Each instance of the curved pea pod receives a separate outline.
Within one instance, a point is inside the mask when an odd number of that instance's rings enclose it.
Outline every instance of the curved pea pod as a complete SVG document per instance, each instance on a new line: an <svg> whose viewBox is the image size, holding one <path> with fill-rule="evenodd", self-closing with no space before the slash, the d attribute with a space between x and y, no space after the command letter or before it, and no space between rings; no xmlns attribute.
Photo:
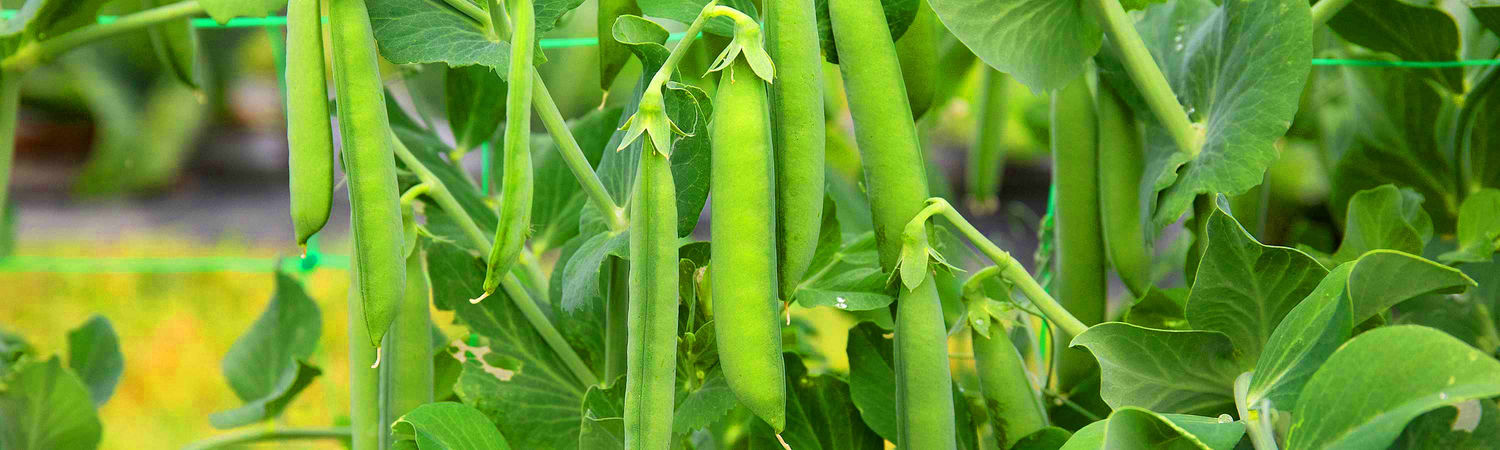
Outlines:
<svg viewBox="0 0 1500 450"><path fill-rule="evenodd" d="M902 75L907 91L907 97L914 120L922 118L933 105L938 85L937 78L938 59L940 54L937 47L937 19L927 0L918 0L915 16L905 33L895 43L900 63Z"/></svg>
<svg viewBox="0 0 1500 450"><path fill-rule="evenodd" d="M297 244L305 247L307 240L325 226L330 216L334 186L333 159L334 151L326 80L320 4L319 0L293 0L288 4L287 29L287 71L286 75L287 125L289 148L289 168L290 208Z"/></svg>
<svg viewBox="0 0 1500 450"><path fill-rule="evenodd" d="M1001 271L998 266L988 266L976 272L963 286L963 297L967 307L976 371L980 384L982 396L1000 448L1010 448L1019 439L1048 426L1046 410L1036 387L1037 383L1026 370L1024 361L1010 339L1002 317L1009 309L1006 305L986 296L984 282L998 277ZM1000 292L1008 294L1011 285L1003 284Z"/></svg>
<svg viewBox="0 0 1500 450"><path fill-rule="evenodd" d="M531 0L512 0L513 28L507 103L500 206L495 238L489 256L482 298L494 292L515 263L523 249L529 231L534 185L530 148L529 149L532 87L532 60L535 23Z"/></svg>
<svg viewBox="0 0 1500 450"><path fill-rule="evenodd" d="M1058 261L1056 272L1057 297L1065 308L1086 325L1097 324L1103 320L1107 295L1105 275L1106 271L1101 228L1097 154L1099 149L1093 98L1085 79L1081 75L1053 94L1050 107L1051 127L1050 141L1054 160L1053 175L1056 190L1054 218ZM1096 362L1092 355L1081 349L1070 348L1059 352L1061 359L1057 370L1060 387L1068 389L1092 375ZM1055 342L1068 342L1064 337Z"/></svg>
<svg viewBox="0 0 1500 450"><path fill-rule="evenodd" d="M1143 175L1145 157L1140 131L1128 106L1107 81L1100 78L1096 100L1099 139L1098 162L1100 214L1101 224L1109 224L1101 230L1109 261L1120 278L1136 298L1143 297L1151 286L1151 252L1141 205L1139 184Z"/></svg>
<svg viewBox="0 0 1500 450"><path fill-rule="evenodd" d="M624 404L626 449L668 449L672 436L678 307L678 261L676 195L668 156L656 151L654 141L646 138L632 194L631 207L629 300L626 389Z"/></svg>
<svg viewBox="0 0 1500 450"><path fill-rule="evenodd" d="M363 307L363 315L371 346L378 346L390 325L405 288L404 241L394 159L375 45L367 9L364 0L329 0L329 26L331 30L335 88L340 107L338 112L351 206L356 278Z"/></svg>
<svg viewBox="0 0 1500 450"><path fill-rule="evenodd" d="M979 98L979 109L977 113L977 130L975 140L968 153L967 181L970 209L980 214L990 214L997 210L999 205L998 193L1005 162L1005 151L1004 132L1007 122L1007 92L1008 76L986 65L983 69Z"/></svg>
<svg viewBox="0 0 1500 450"><path fill-rule="evenodd" d="M713 264L726 268L711 279L714 286L713 308L720 361L728 385L740 402L780 433L785 427L786 415L785 372L778 315L776 248L767 244L776 241L774 174L766 84L756 77L743 59L737 59L723 71L714 102L716 109L712 125L711 189L714 200L711 205L711 221L714 240L711 250Z"/></svg>
<svg viewBox="0 0 1500 450"><path fill-rule="evenodd" d="M810 266L819 236L823 209L826 131L824 116L822 57L817 46L807 44L818 40L814 0L769 0L767 4L766 32L768 52L776 63L779 75L770 86L772 137L775 154L776 200L776 256L781 300L789 301Z"/></svg>

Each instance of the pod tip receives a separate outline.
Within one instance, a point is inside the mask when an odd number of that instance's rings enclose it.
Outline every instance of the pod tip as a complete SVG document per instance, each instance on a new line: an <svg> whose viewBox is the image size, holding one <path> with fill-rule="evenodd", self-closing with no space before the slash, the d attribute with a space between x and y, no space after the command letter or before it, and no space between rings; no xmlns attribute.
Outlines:
<svg viewBox="0 0 1500 450"><path fill-rule="evenodd" d="M374 363L370 367L371 369L375 369L379 367L382 354L381 347L376 346L376 355Z"/></svg>
<svg viewBox="0 0 1500 450"><path fill-rule="evenodd" d="M777 439L783 448L783 449L787 450L791 450L791 448L779 433L775 435Z"/></svg>
<svg viewBox="0 0 1500 450"><path fill-rule="evenodd" d="M490 292L484 292L482 295L476 298L472 299L470 299L470 303L473 304L477 304L479 303L490 295Z"/></svg>

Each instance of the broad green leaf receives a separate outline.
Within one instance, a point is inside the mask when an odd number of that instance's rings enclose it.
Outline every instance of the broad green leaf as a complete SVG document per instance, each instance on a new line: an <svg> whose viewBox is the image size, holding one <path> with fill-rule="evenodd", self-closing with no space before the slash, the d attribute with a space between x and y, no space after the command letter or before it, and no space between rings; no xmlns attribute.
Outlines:
<svg viewBox="0 0 1500 450"><path fill-rule="evenodd" d="M1491 188L1481 190L1470 195L1461 206L1457 224L1457 233L1458 249L1444 253L1437 258L1444 263L1467 262L1474 263L1491 261L1500 243L1500 190Z"/></svg>
<svg viewBox="0 0 1500 450"><path fill-rule="evenodd" d="M103 405L111 397L124 370L124 359L119 346L118 337L110 321L102 315L94 315L84 324L68 332L69 354L69 366L89 388L91 398L96 406Z"/></svg>
<svg viewBox="0 0 1500 450"><path fill-rule="evenodd" d="M884 448L884 440L867 426L851 399L850 387L843 381L829 375L812 376L808 374L801 358L794 353L786 353L786 360L788 393L787 398L787 428L780 435L791 448L799 450L853 450L866 449L879 450ZM778 449L782 448L771 428L762 421L755 420L751 427L750 446L754 449Z"/></svg>
<svg viewBox="0 0 1500 450"><path fill-rule="evenodd" d="M0 380L5 379L11 371L24 362L24 358L30 357L35 350L23 337L0 328Z"/></svg>
<svg viewBox="0 0 1500 450"><path fill-rule="evenodd" d="M386 60L398 64L444 63L451 67L481 65L490 68L502 79L507 77L510 47L507 41L493 37L488 29L444 2L423 0L383 0L367 2L371 25L381 54ZM538 35L542 32L542 20L536 20ZM543 52L537 52L539 58Z"/></svg>
<svg viewBox="0 0 1500 450"><path fill-rule="evenodd" d="M1095 450L1102 449L1104 442L1108 420L1097 420L1077 430L1061 448L1061 450Z"/></svg>
<svg viewBox="0 0 1500 450"><path fill-rule="evenodd" d="M1457 114L1457 133L1456 141L1460 174L1463 178L1459 187L1472 194L1475 190L1485 187L1500 188L1500 155L1493 150L1500 147L1500 69L1491 68L1470 82L1471 88ZM1500 33L1500 14L1500 0L1486 0L1486 6L1471 9L1493 32Z"/></svg>
<svg viewBox="0 0 1500 450"><path fill-rule="evenodd" d="M1500 395L1500 362L1439 331L1419 326L1400 325L1378 328L1355 337L1332 355L1307 384L1295 409L1287 445L1290 450L1310 450L1340 448L1384 448L1392 443L1411 420L1426 412L1445 406Z"/></svg>
<svg viewBox="0 0 1500 450"><path fill-rule="evenodd" d="M1500 2L1493 0L1464 0L1464 2L1482 25L1490 31L1494 33L1500 33Z"/></svg>
<svg viewBox="0 0 1500 450"><path fill-rule="evenodd" d="M1138 27L1191 120L1202 130L1202 146L1196 155L1181 154L1159 126L1149 126L1147 164L1142 183L1143 198L1152 198L1156 191L1162 193L1153 215L1156 226L1165 227L1183 215L1196 195L1212 193L1239 195L1262 182L1265 171L1279 154L1275 144L1287 131L1297 110L1298 100L1311 68L1313 29L1306 0L1228 1L1217 7L1205 0L1182 0L1173 4L1150 7Z"/></svg>
<svg viewBox="0 0 1500 450"><path fill-rule="evenodd" d="M886 24L891 34L893 41L899 40L914 21L919 5L918 1L904 0L879 0L886 17ZM839 62L833 33L831 27L831 20L829 16L828 0L814 0L814 4L820 44L826 61L835 64Z"/></svg>
<svg viewBox="0 0 1500 450"><path fill-rule="evenodd" d="M422 405L404 415L391 425L391 431L396 442L413 441L417 449L472 450L507 450L511 449L505 438L487 418L484 414L473 408L459 403L447 402L439 402Z"/></svg>
<svg viewBox="0 0 1500 450"><path fill-rule="evenodd" d="M605 232L588 237L567 262L563 270L562 304L564 311L572 312L584 308L590 300L601 298L603 294L603 282L608 278L602 278L603 272L602 266L608 257L627 259L629 255L629 230L619 233Z"/></svg>
<svg viewBox="0 0 1500 450"><path fill-rule="evenodd" d="M604 340L607 305L604 299L608 292L601 292L600 298L585 300L585 308L580 311L568 311L562 306L565 269L585 240L586 236L576 236L561 247L550 275L549 285L551 309L556 312L561 322L570 324L558 330L584 361L592 367L600 369L605 367L607 357L604 348ZM618 258L610 258L599 269L601 279L613 279L615 269L628 274L628 263ZM626 285L626 277L622 276L619 280ZM607 287L609 283L601 282L603 286Z"/></svg>
<svg viewBox="0 0 1500 450"><path fill-rule="evenodd" d="M488 66L475 64L466 66L448 67L445 72L444 83L444 97L449 127L453 133L457 148L462 152L475 149L495 135L498 127L505 115L507 84L498 71Z"/></svg>
<svg viewBox="0 0 1500 450"><path fill-rule="evenodd" d="M276 417L287 404L322 371L306 363L317 346L322 326L321 311L298 282L289 275L277 272L275 293L266 309L250 328L234 342L221 364L226 379L237 396L247 404L239 408L212 414L209 419L217 429L233 428Z"/></svg>
<svg viewBox="0 0 1500 450"><path fill-rule="evenodd" d="M0 391L0 425L0 447L12 449L93 450L99 445L102 428L88 389L76 375L64 368L59 358L54 356L46 361L24 364L15 371Z"/></svg>
<svg viewBox="0 0 1500 450"><path fill-rule="evenodd" d="M1146 328L1169 330L1186 330L1190 329L1185 313L1185 309L1189 294L1189 288L1181 287L1164 289L1152 287L1146 294L1127 309L1121 321Z"/></svg>
<svg viewBox="0 0 1500 450"><path fill-rule="evenodd" d="M1389 249L1412 254L1420 254L1434 233L1430 216L1422 209L1423 197L1408 189L1398 189L1391 184L1382 186L1357 193L1350 199L1345 226L1344 239L1332 257L1334 261L1340 263L1355 260L1370 250Z"/></svg>
<svg viewBox="0 0 1500 450"><path fill-rule="evenodd" d="M199 0L200 5L217 23L224 24L237 17L264 17L275 13L283 9L287 5L287 0Z"/></svg>
<svg viewBox="0 0 1500 450"><path fill-rule="evenodd" d="M1453 17L1444 10L1417 2L1407 2L1399 0L1362 0L1357 2L1351 2L1328 20L1327 25L1345 40L1372 50L1391 53L1405 61L1449 61L1458 59L1459 43L1459 28ZM1408 69L1445 86L1454 93L1464 92L1463 73L1459 67Z"/></svg>
<svg viewBox="0 0 1500 450"><path fill-rule="evenodd" d="M1469 343L1487 354L1494 354L1500 347L1500 337L1495 330L1500 330L1500 324L1493 312L1499 310L1500 300L1500 258L1486 263L1467 263L1460 266L1464 273L1476 281L1479 285L1460 295L1448 295L1434 294L1422 295L1402 303L1393 308L1397 323L1422 325L1438 329Z"/></svg>
<svg viewBox="0 0 1500 450"><path fill-rule="evenodd" d="M1222 332L1229 338L1238 354L1247 361L1258 359L1263 347L1283 318L1316 287L1328 272L1311 257L1300 251L1290 248L1264 245L1255 240L1234 218L1216 208L1209 217L1207 226L1208 244L1198 269L1186 307L1186 316L1193 329Z"/></svg>
<svg viewBox="0 0 1500 450"><path fill-rule="evenodd" d="M536 192L532 210L532 222L534 230L531 237L531 245L536 252L560 247L579 233L580 216L588 197L561 156L561 150L554 144L534 150ZM604 148L615 129L620 112L619 108L594 109L582 117L569 123L570 129L591 167L596 167L602 156Z"/></svg>
<svg viewBox="0 0 1500 450"><path fill-rule="evenodd" d="M1349 274L1354 267L1354 263L1345 263L1333 269L1307 298L1302 300L1285 318L1272 334L1256 364L1247 397L1247 405L1257 405L1263 399L1269 400L1273 406L1288 410L1295 406L1302 388L1315 372L1339 346L1351 336L1354 325L1352 321L1352 306L1346 292Z"/></svg>
<svg viewBox="0 0 1500 450"><path fill-rule="evenodd" d="M794 300L804 307L828 306L848 311L862 311L886 307L895 300L889 288L889 279L879 265L873 233L864 233L840 245L838 223L836 219L823 221L819 244L807 274L795 289ZM835 216L829 206L825 204L825 218Z"/></svg>
<svg viewBox="0 0 1500 450"><path fill-rule="evenodd" d="M620 377L605 388L597 386L590 386L583 399L579 443L579 449L624 450L624 419L623 415L625 390L624 378Z"/></svg>
<svg viewBox="0 0 1500 450"><path fill-rule="evenodd" d="M944 25L988 65L1002 72L1008 73L1035 92L1057 90L1081 74L1090 58L1100 51L1104 34L1086 2L1034 0L930 0L930 5Z"/></svg>
<svg viewBox="0 0 1500 450"><path fill-rule="evenodd" d="M184 18L149 27L147 31L160 63L180 81L190 87L197 88L196 58L198 47L197 36L188 18ZM147 8L167 5L173 3L171 0L139 0L143 7ZM278 33L273 33L273 39L282 35ZM283 4L287 3L282 0L276 3Z"/></svg>
<svg viewBox="0 0 1500 450"><path fill-rule="evenodd" d="M673 433L677 435L687 434L706 427L723 418L738 405L733 393L729 388L720 370L716 368L708 374L703 384L686 396L674 410L673 417Z"/></svg>
<svg viewBox="0 0 1500 450"><path fill-rule="evenodd" d="M645 16L665 18L685 24L691 24L700 14L708 0L636 0ZM733 20L727 17L719 17L710 20L704 27L704 31L722 36L732 36L734 32ZM748 0L728 0L718 2L719 5L728 6L740 11L753 18L759 18L760 14L756 10L755 4Z"/></svg>
<svg viewBox="0 0 1500 450"><path fill-rule="evenodd" d="M1010 450L1057 450L1063 447L1073 434L1064 429L1053 426L1050 426L1034 432L1015 441L1010 448Z"/></svg>
<svg viewBox="0 0 1500 450"><path fill-rule="evenodd" d="M1108 450L1158 449L1165 450L1233 450L1244 434L1244 425L1234 421L1222 421L1216 418L1177 414L1165 415L1134 407L1126 407L1114 411L1107 420L1103 448Z"/></svg>
<svg viewBox="0 0 1500 450"><path fill-rule="evenodd" d="M1101 396L1114 409L1132 406L1155 411L1189 414L1215 415L1234 411L1233 384L1236 377L1247 369L1235 360L1239 358L1229 338L1220 332L1208 331L1170 331L1149 329L1123 323L1113 322L1096 325L1073 339L1070 347L1086 347L1099 362L1102 372Z"/></svg>
<svg viewBox="0 0 1500 450"><path fill-rule="evenodd" d="M1484 450L1500 447L1500 409L1493 399L1476 399L1427 412L1412 421L1403 431L1401 435L1389 449L1393 450Z"/></svg>
<svg viewBox="0 0 1500 450"><path fill-rule="evenodd" d="M1417 256L1389 250L1377 250L1365 254L1356 261L1348 279L1348 294L1352 302L1352 323L1359 324L1383 312L1392 306L1409 299L1428 294L1445 294L1460 293L1477 283L1460 271Z"/></svg>
<svg viewBox="0 0 1500 450"><path fill-rule="evenodd" d="M895 374L893 370L894 360L891 340L885 336L886 331L871 323L861 323L849 330L846 351L849 363L849 377L850 397L866 425L884 439L896 442L897 419L895 413Z"/></svg>
<svg viewBox="0 0 1500 450"><path fill-rule="evenodd" d="M541 36L545 33L554 29L563 22L564 15L584 4L584 0L538 0L533 3L535 26L535 36Z"/></svg>
<svg viewBox="0 0 1500 450"><path fill-rule="evenodd" d="M1435 124L1445 123L1443 110L1454 106L1454 98L1420 75L1406 70L1345 70L1352 113L1341 128L1348 131L1347 147L1333 149L1334 164L1330 182L1329 203L1335 218L1346 216L1346 207L1358 192L1390 184L1415 191L1423 199L1422 206L1430 216L1429 228L1442 232L1452 229L1459 205L1455 183L1457 178L1449 151L1439 144L1434 129Z"/></svg>

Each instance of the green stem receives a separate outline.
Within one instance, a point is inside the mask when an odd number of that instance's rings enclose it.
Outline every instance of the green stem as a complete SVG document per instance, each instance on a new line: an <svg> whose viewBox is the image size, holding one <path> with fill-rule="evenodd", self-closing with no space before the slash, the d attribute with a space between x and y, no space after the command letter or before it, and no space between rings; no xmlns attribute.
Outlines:
<svg viewBox="0 0 1500 450"><path fill-rule="evenodd" d="M368 345L370 338L364 322L364 303L358 288L358 271L351 270L351 286L348 298L348 322L349 352L348 365L350 388L350 410L351 450L375 450L380 448L382 430L380 400L381 394L380 371L374 368L379 358L379 348ZM357 256L351 252L350 267L358 267Z"/></svg>
<svg viewBox="0 0 1500 450"><path fill-rule="evenodd" d="M4 213L7 204L9 180L13 164L15 145L15 135L18 127L20 91L21 83L24 72L0 72L0 214Z"/></svg>
<svg viewBox="0 0 1500 450"><path fill-rule="evenodd" d="M1247 434L1255 450L1278 450L1273 427L1271 421L1273 410L1268 400L1261 400L1255 405L1247 405L1247 396L1250 383L1253 377L1253 372L1245 372L1238 376L1234 384L1234 397L1239 416L1239 421L1245 426Z"/></svg>
<svg viewBox="0 0 1500 450"><path fill-rule="evenodd" d="M971 224L944 199L936 197L928 200L929 205L914 218L913 222L919 223L924 222L930 217L937 215L945 218L957 228L961 234L970 240L984 255L1001 268L1002 276L1013 283L1049 320L1057 324L1066 333L1071 336L1076 336L1086 331L1088 327L1070 313L1040 286L1019 262L992 242Z"/></svg>
<svg viewBox="0 0 1500 450"><path fill-rule="evenodd" d="M488 9L488 13L490 17L490 21L493 26L491 28L500 36L511 36L511 22L503 0L492 0Z"/></svg>
<svg viewBox="0 0 1500 450"><path fill-rule="evenodd" d="M268 428L243 430L196 441L185 446L183 450L205 450L236 447L254 443L278 441L305 440L337 440L348 442L351 437L350 429L346 427L334 428L282 428L278 429Z"/></svg>
<svg viewBox="0 0 1500 450"><path fill-rule="evenodd" d="M603 214L611 231L622 231L629 225L624 209L616 204L596 174L570 130L539 73L533 69L533 90L532 103L539 117L555 142L564 162L569 168L590 200Z"/></svg>
<svg viewBox="0 0 1500 450"><path fill-rule="evenodd" d="M1122 62L1152 111L1170 134L1179 151L1193 157L1200 152L1202 143L1198 131L1179 102L1169 83L1155 62L1129 17L1118 0L1092 0L1101 25L1108 34L1120 53Z"/></svg>
<svg viewBox="0 0 1500 450"><path fill-rule="evenodd" d="M666 61L653 76L644 92L658 92L670 79L678 64L686 54L692 42L696 40L702 29L710 19L723 16L732 18L737 21L751 20L741 12L733 8L716 4L718 1L710 1L690 25L681 41L673 48Z"/></svg>
<svg viewBox="0 0 1500 450"><path fill-rule="evenodd" d="M539 307L522 286L515 274L508 274L501 282L501 286L528 321L549 346L564 362L578 379L587 385L598 385L597 378L541 311ZM422 183L430 185L428 196L453 217L481 255L488 255L488 249L492 247L490 239L462 207L440 179L422 164L392 132L391 139L396 156L411 170L416 173Z"/></svg>
<svg viewBox="0 0 1500 450"><path fill-rule="evenodd" d="M41 41L27 44L0 62L0 69L10 72L23 72L41 63L46 62L74 48L110 37L198 14L203 13L204 9L197 0L188 0L148 9L135 13L122 16L110 23L87 25Z"/></svg>
<svg viewBox="0 0 1500 450"><path fill-rule="evenodd" d="M1315 26L1324 24L1346 6L1354 0L1321 0L1312 6L1311 11L1312 22Z"/></svg>
<svg viewBox="0 0 1500 450"><path fill-rule="evenodd" d="M549 278L543 270L535 252L530 249L523 248L519 256L517 263L523 270L529 284L534 287L538 296L537 301L540 304L550 304L550 298L549 287L550 282Z"/></svg>
<svg viewBox="0 0 1500 450"><path fill-rule="evenodd" d="M467 0L444 0L447 4L467 16L481 26L485 28L492 28L492 19L488 13L477 5Z"/></svg>

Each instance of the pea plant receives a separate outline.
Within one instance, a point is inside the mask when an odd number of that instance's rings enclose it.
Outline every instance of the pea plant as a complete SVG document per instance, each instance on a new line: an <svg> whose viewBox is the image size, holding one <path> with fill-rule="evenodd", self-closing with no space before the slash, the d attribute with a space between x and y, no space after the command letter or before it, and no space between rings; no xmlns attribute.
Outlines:
<svg viewBox="0 0 1500 450"><path fill-rule="evenodd" d="M195 442L193 449L299 439L342 439L355 449L1150 449L1472 449L1500 447L1500 288L1500 65L1449 63L1495 57L1500 48L1500 4L1479 0L1430 3L1383 0L1080 1L1024 0L600 0L596 11L600 86L637 76L628 98L567 118L554 98L595 86L548 86L536 68L549 59L540 40L583 3L569 0L149 0L111 23L94 22L106 0L30 0L0 31L0 135L8 177L22 76L72 48L127 32L150 31L164 60L191 69L196 49L186 19L204 13L218 22L285 12L291 214L298 245L323 230L339 185L348 192L351 210L348 425L334 428L264 427L323 372L308 360L318 345L322 314L292 275L279 274L269 307L224 359L225 379L245 404L207 418L227 434ZM70 363L37 357L20 336L0 335L0 449L94 448L102 430L93 408L108 398L122 366L108 320L96 319L70 335ZM1000 175L1020 107L1044 116L1034 140L1050 149L1052 182L1033 272L969 219L999 210ZM977 127L966 161L965 202L958 203L923 131L945 120L965 72L978 65ZM1270 190L1299 181L1277 176L1277 159L1299 151L1317 156L1298 172L1327 180L1314 208L1278 208ZM442 71L445 89L425 98L406 83L424 71ZM451 312L464 336L445 337L429 312ZM464 170L465 155L490 153L481 179ZM1314 62L1336 60L1356 67L1314 71ZM844 349L820 347L821 334L836 334Z"/></svg>

